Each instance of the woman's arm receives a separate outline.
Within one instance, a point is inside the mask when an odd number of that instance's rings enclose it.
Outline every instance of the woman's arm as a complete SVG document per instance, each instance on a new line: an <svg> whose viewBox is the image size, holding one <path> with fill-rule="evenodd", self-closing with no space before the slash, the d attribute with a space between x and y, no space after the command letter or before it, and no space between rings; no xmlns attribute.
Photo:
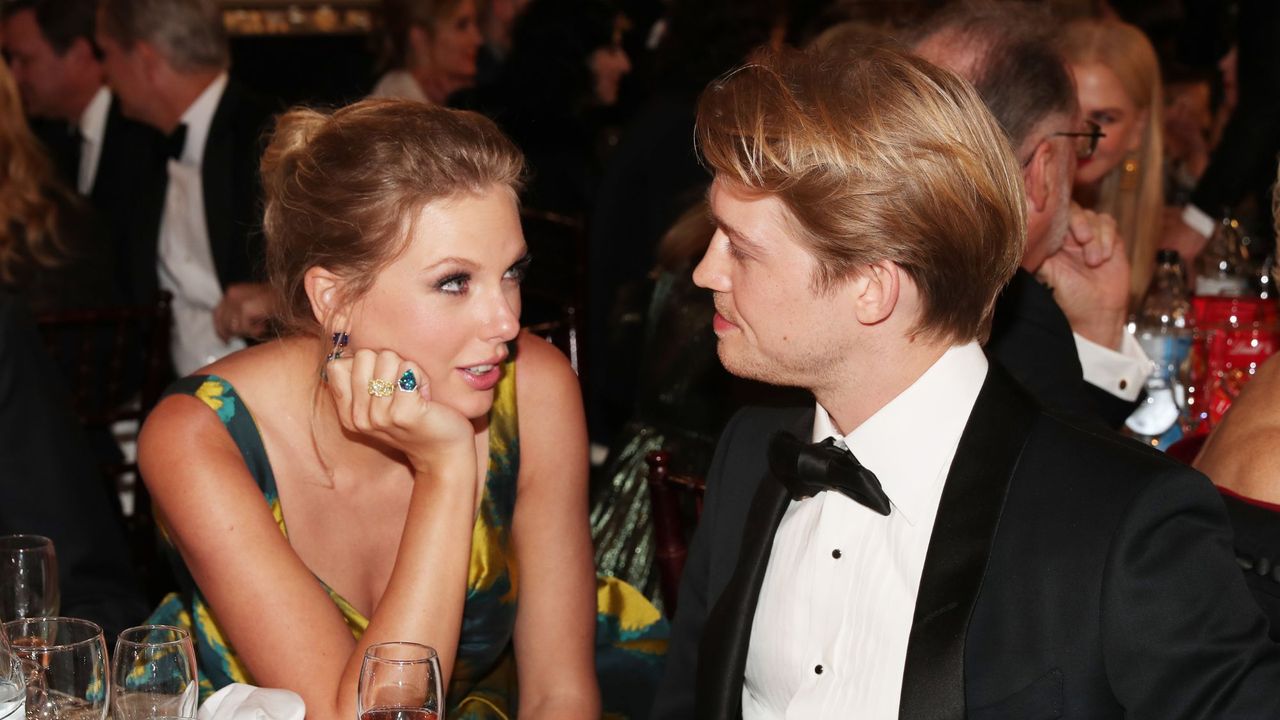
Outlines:
<svg viewBox="0 0 1280 720"><path fill-rule="evenodd" d="M356 641L327 593L285 540L235 446L216 417L197 399L175 395L154 409L140 437L140 467L158 509L178 549L232 645L259 685L292 689L303 696L310 720L348 720L355 716L357 681L365 647L381 641L409 639L438 649L447 682L456 649L464 600L475 506L476 461L471 426L455 412L410 393L398 393L383 406L375 406L350 391L366 384L374 368L400 362L363 351L354 359L329 364L330 384L343 426L400 447L413 446L420 454L409 456L415 478L407 516L391 577L362 638Z"/></svg>
<svg viewBox="0 0 1280 720"><path fill-rule="evenodd" d="M594 565L588 526L587 487L588 461L587 437L578 381L562 353L541 339L524 333L518 340L517 387L521 455L516 508L512 531L520 577L519 601L514 639L518 673L521 718L594 719L601 715L594 663L595 601Z"/></svg>

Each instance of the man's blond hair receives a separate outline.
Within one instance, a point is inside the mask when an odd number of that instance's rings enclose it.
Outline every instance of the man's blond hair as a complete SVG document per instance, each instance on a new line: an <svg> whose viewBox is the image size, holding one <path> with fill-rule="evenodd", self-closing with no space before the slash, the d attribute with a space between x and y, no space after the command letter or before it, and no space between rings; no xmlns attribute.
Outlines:
<svg viewBox="0 0 1280 720"><path fill-rule="evenodd" d="M986 338L995 297L1017 268L1025 243L1025 212L1020 169L1001 130L971 87L952 73L888 47L841 47L762 53L712 84L699 100L696 135L700 154L718 177L756 192L776 196L786 206L799 236L817 259L816 287L823 290L877 262L890 261L902 268L918 287L924 308L915 332L957 342Z"/></svg>

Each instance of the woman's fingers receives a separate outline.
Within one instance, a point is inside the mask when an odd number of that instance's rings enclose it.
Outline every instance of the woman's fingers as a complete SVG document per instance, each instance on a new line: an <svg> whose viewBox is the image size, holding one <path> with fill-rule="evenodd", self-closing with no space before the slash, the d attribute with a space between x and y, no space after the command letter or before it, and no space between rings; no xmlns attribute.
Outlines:
<svg viewBox="0 0 1280 720"><path fill-rule="evenodd" d="M385 430L391 423L391 408L396 392L402 360L394 351L384 350L376 354L371 377L365 387L365 393L369 398L369 418L372 430Z"/></svg>
<svg viewBox="0 0 1280 720"><path fill-rule="evenodd" d="M375 368L379 354L367 349L360 349L354 353L349 386L349 390L352 399L351 406L351 424L354 429L367 433L373 428L370 419L370 408L374 398L369 393L369 382L373 379Z"/></svg>
<svg viewBox="0 0 1280 720"><path fill-rule="evenodd" d="M399 365L395 378L396 390L389 409L391 424L403 428L408 427L417 422L422 415L428 397L426 376L417 365L405 359Z"/></svg>

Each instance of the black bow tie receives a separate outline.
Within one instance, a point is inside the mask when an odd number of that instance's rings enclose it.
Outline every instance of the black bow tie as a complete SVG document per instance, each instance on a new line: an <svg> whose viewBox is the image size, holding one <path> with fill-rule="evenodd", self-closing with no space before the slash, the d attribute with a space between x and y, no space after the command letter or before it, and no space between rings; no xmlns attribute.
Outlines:
<svg viewBox="0 0 1280 720"><path fill-rule="evenodd" d="M793 499L811 497L822 491L835 490L886 517L890 512L890 502L875 474L860 463L848 449L840 447L832 437L814 444L804 443L790 433L779 432L771 439L769 451L769 464L773 473L780 478Z"/></svg>
<svg viewBox="0 0 1280 720"><path fill-rule="evenodd" d="M185 123L180 123L172 132L167 135L165 140L168 157L175 160L180 160L185 147L187 131L187 127Z"/></svg>

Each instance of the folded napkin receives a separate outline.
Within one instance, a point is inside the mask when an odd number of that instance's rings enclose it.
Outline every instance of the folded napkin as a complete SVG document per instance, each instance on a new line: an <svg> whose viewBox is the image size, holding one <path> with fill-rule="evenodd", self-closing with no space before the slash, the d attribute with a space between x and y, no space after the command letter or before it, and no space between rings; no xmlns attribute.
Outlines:
<svg viewBox="0 0 1280 720"><path fill-rule="evenodd" d="M198 720L305 720L305 703L297 693L283 689L260 688L238 683L224 687L211 696L199 707Z"/></svg>

